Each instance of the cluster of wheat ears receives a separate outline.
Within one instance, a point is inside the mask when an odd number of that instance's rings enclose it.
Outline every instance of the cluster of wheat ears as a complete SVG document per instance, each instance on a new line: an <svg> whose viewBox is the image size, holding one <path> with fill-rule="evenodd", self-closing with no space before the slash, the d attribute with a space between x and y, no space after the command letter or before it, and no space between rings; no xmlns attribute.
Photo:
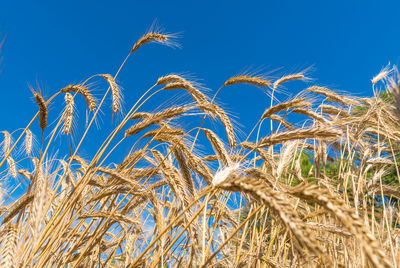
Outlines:
<svg viewBox="0 0 400 268"><path fill-rule="evenodd" d="M200 85L180 75L172 74L161 77L137 101L126 113L121 112L122 94L116 78L128 58L142 46L153 42L173 46L174 36L151 30L138 40L115 75L101 74L93 76L81 83L66 86L46 100L39 92L31 88L39 110L25 128L12 132L3 131L2 154L0 158L1 185L0 206L0 267L396 267L400 262L399 196L398 181L388 184L383 179L391 170L399 179L397 163L400 140L399 112L394 104L400 99L397 74L394 69L385 68L371 81L376 95L370 98L349 97L320 86L309 86L298 95L283 102L274 101L274 93L294 80L307 80L304 71L272 80L260 75L239 75L229 78L212 98L205 95ZM245 138L240 139L227 112L215 103L215 96L224 88L240 84L254 85L271 93L271 103ZM109 98L112 104L112 113L122 115L94 154L87 158L79 154L83 143ZM144 112L141 106L161 91L178 91L191 99L184 105L169 105L154 112ZM77 111L74 102L82 97L87 105L88 121L82 135L73 135ZM103 79L109 87L98 101L88 84L94 79ZM69 154L60 158L49 155L52 147L68 146ZM64 98L65 104L61 114L47 108L57 98ZM119 163L110 163L113 154L124 152L129 143L130 153ZM393 102L384 101L377 93L380 84L392 95ZM190 129L183 129L185 118L200 118L200 124ZM37 120L42 131L33 135L30 129ZM55 141L66 135L77 143L60 143ZM41 137L40 149L33 149L34 136ZM208 121L213 121L214 130L204 127ZM56 118L49 128L47 122L49 117ZM308 156L308 167L304 166L304 156ZM261 126L266 119L269 127ZM288 122L293 117L297 122Z"/></svg>

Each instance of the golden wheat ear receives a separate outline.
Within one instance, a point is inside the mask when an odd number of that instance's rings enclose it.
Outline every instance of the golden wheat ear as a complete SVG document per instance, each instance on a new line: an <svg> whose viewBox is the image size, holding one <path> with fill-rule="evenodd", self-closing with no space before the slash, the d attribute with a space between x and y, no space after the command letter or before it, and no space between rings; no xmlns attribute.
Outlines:
<svg viewBox="0 0 400 268"><path fill-rule="evenodd" d="M157 43L168 46L173 47L180 47L179 43L176 42L176 39L179 38L179 34L175 33L176 34L164 33L163 34L163 30L160 27L155 24L153 24L147 33L142 36L138 40L133 46L130 53L131 54L133 53L142 46L147 44L150 43Z"/></svg>
<svg viewBox="0 0 400 268"><path fill-rule="evenodd" d="M186 79L176 74L171 74L169 75L163 76L158 79L156 85L163 85L174 82L180 82L182 83L187 81Z"/></svg>
<svg viewBox="0 0 400 268"><path fill-rule="evenodd" d="M63 132L66 136L67 135L71 132L73 120L74 106L74 98L72 94L68 93L66 93L64 98L66 103L65 108L63 115L63 119L64 123L63 128Z"/></svg>
<svg viewBox="0 0 400 268"><path fill-rule="evenodd" d="M268 80L260 76L240 75L236 76L234 76L225 81L226 82L222 85L224 86L228 86L238 84L249 84L257 86L268 87L271 85L271 82Z"/></svg>
<svg viewBox="0 0 400 268"><path fill-rule="evenodd" d="M2 141L3 154L6 155L10 149L11 141L11 135L10 133L6 131L2 131L2 133L4 136L3 143Z"/></svg>
<svg viewBox="0 0 400 268"><path fill-rule="evenodd" d="M273 84L273 88L274 90L278 88L281 84L291 81L298 80L310 80L304 74L304 72L299 72L301 73L292 74L283 76L275 81Z"/></svg>
<svg viewBox="0 0 400 268"><path fill-rule="evenodd" d="M117 83L116 83L114 78L109 74L101 74L98 76L100 76L106 80L109 85L111 89L112 95L112 111L113 113L117 113L121 110L122 102L122 98L123 98L122 94L121 89Z"/></svg>
<svg viewBox="0 0 400 268"><path fill-rule="evenodd" d="M2 245L0 253L0 260L1 258L0 265L2 267L16 267L16 255L18 252L18 232L17 225L13 223L10 223L6 225L2 231L2 237L1 242Z"/></svg>
<svg viewBox="0 0 400 268"><path fill-rule="evenodd" d="M39 108L39 114L40 118L39 123L40 127L42 130L43 133L44 131L44 130L47 126L47 122L48 110L47 105L42 96L37 92L30 86L29 86L34 96L36 102Z"/></svg>
<svg viewBox="0 0 400 268"><path fill-rule="evenodd" d="M390 68L390 62L386 67L382 68L380 72L375 76L371 79L371 82L373 86L380 81L384 79L390 75L394 70L394 68Z"/></svg>
<svg viewBox="0 0 400 268"><path fill-rule="evenodd" d="M273 114L281 111L285 111L292 108L307 107L309 107L313 105L304 98L296 98L286 102L284 102L271 107L265 110L262 116L261 115L261 120L262 120L269 117Z"/></svg>
<svg viewBox="0 0 400 268"><path fill-rule="evenodd" d="M31 131L32 130L27 129L25 135L25 140L24 144L26 153L29 157L31 155L33 146L33 135Z"/></svg>
<svg viewBox="0 0 400 268"><path fill-rule="evenodd" d="M88 108L90 112L94 112L96 105L95 99L87 87L82 84L78 84L76 85L69 85L66 87L61 89L60 93L77 93L81 95L83 95L82 96L86 102Z"/></svg>

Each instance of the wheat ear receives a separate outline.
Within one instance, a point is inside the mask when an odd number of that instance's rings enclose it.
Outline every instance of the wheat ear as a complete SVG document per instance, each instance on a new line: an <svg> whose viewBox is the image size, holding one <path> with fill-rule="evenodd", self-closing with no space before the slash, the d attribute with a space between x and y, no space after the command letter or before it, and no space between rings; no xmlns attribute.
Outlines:
<svg viewBox="0 0 400 268"><path fill-rule="evenodd" d="M63 117L64 122L63 129L64 134L68 135L71 132L73 120L74 106L74 98L71 93L66 93L64 98L66 104L64 112Z"/></svg>
<svg viewBox="0 0 400 268"><path fill-rule="evenodd" d="M393 267L389 260L386 257L379 242L370 232L363 222L346 204L338 195L332 193L328 190L311 184L304 184L296 187L289 191L289 193L307 201L315 202L331 212L334 216L338 218L343 225L354 235L365 252L371 264L375 267Z"/></svg>
<svg viewBox="0 0 400 268"><path fill-rule="evenodd" d="M133 46L130 53L134 53L137 49L146 44L154 42L169 46L175 46L179 47L179 46L174 40L177 36L178 35L170 34L164 34L159 31L155 30L151 30L141 37L139 39Z"/></svg>
<svg viewBox="0 0 400 268"><path fill-rule="evenodd" d="M284 193L279 191L275 191L269 187L261 180L257 177L258 173L251 173L252 178L246 177L232 177L226 181L217 186L225 190L245 192L249 194L269 207L275 213L301 244L309 249L310 251L319 256L328 258L325 254L323 250L318 244L313 235L311 230L302 221Z"/></svg>
<svg viewBox="0 0 400 268"><path fill-rule="evenodd" d="M48 111L46 103L41 95L37 92L33 91L33 89L32 89L36 102L39 108L39 117L40 115L39 123L41 130L42 128L42 133L44 130L47 126L47 121Z"/></svg>
<svg viewBox="0 0 400 268"><path fill-rule="evenodd" d="M86 102L87 105L90 112L92 112L95 110L96 106L95 100L88 88L82 84L79 84L75 85L69 85L61 90L60 92L63 93L71 92L75 93L79 93L83 97Z"/></svg>
<svg viewBox="0 0 400 268"><path fill-rule="evenodd" d="M237 84L241 83L267 87L271 85L271 83L270 81L259 76L239 75L240 76L235 76L228 79L223 85L224 86L228 86Z"/></svg>
<svg viewBox="0 0 400 268"><path fill-rule="evenodd" d="M265 110L262 116L261 115L261 120L262 120L277 112L290 109L290 108L309 107L312 105L310 102L305 101L305 98L296 98L290 101L281 103L271 107Z"/></svg>
<svg viewBox="0 0 400 268"><path fill-rule="evenodd" d="M33 135L31 131L32 130L27 129L25 135L25 147L26 153L28 156L31 155L32 151L33 141Z"/></svg>
<svg viewBox="0 0 400 268"><path fill-rule="evenodd" d="M2 232L1 251L0 256L1 258L0 263L0 267L9 268L16 268L17 251L18 237L17 230L17 226L14 224L8 224L4 229Z"/></svg>
<svg viewBox="0 0 400 268"><path fill-rule="evenodd" d="M306 139L310 138L329 139L336 138L341 135L341 131L331 127L314 127L316 128L303 129L299 129L292 131L283 132L271 135L267 137L260 139L258 147L264 147L273 145L287 141L291 140Z"/></svg>
<svg viewBox="0 0 400 268"><path fill-rule="evenodd" d="M115 81L113 77L109 74L101 74L100 76L104 78L108 83L111 89L112 95L112 111L115 113L119 113L117 112L121 110L122 102L122 95L121 90L117 83Z"/></svg>
<svg viewBox="0 0 400 268"><path fill-rule="evenodd" d="M298 74L293 74L284 76L280 78L273 83L273 88L275 89L279 87L282 84L290 81L297 80L305 79L305 77L303 73L296 73Z"/></svg>

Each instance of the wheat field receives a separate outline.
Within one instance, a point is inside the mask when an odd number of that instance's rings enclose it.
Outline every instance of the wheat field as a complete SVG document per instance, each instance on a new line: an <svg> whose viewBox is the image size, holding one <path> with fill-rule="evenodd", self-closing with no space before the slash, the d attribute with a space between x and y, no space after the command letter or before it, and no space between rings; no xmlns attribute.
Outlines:
<svg viewBox="0 0 400 268"><path fill-rule="evenodd" d="M400 97L399 74L393 65L383 69L370 81L373 97L363 98L337 93L327 88L312 84L306 72L300 72L273 79L262 75L240 74L223 81L219 90L206 92L200 84L187 77L177 74L169 74L157 79L135 103L125 103L117 78L129 57L152 42L177 47L176 36L151 29L135 43L116 74L96 74L77 84L69 84L46 99L37 88L30 87L38 109L28 124L23 122L19 130L2 130L0 169L1 176L0 209L0 267L396 267L400 264L399 163L400 157ZM254 114L257 124L241 133L230 115L216 102L218 93L230 87L241 87L244 83L269 93L271 100L262 114ZM178 93L187 97L184 104L151 102L155 94ZM293 82L303 84L305 89L281 102L276 101L275 96L283 88L289 88ZM113 127L105 127L98 118L103 113L113 113ZM81 154L89 139L98 146L93 154ZM104 90L92 90L93 81L105 85ZM96 140L96 130L109 135L103 140ZM86 125L77 117L87 113ZM64 102L63 107L51 105L60 99ZM33 133L32 126L40 126L41 133ZM143 109L145 104L155 108L151 111Z"/></svg>

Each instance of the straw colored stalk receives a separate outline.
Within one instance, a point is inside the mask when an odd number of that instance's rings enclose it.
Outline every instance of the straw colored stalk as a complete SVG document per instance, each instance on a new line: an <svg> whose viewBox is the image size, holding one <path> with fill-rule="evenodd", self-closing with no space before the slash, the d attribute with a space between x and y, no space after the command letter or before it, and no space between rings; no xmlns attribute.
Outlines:
<svg viewBox="0 0 400 268"><path fill-rule="evenodd" d="M312 138L325 139L331 139L339 137L342 132L334 128L328 127L316 127L314 128L304 129L300 129L292 131L284 132L273 134L267 137L260 139L258 147L265 147L291 140L306 139Z"/></svg>
<svg viewBox="0 0 400 268"><path fill-rule="evenodd" d="M101 74L100 76L104 78L110 86L112 94L112 111L113 113L117 113L121 110L122 102L122 96L120 87L118 86L113 77L109 74Z"/></svg>
<svg viewBox="0 0 400 268"><path fill-rule="evenodd" d="M242 75L238 75L240 76L235 76L228 79L223 85L224 86L228 86L238 84L249 84L257 86L269 87L271 84L272 83L268 80L262 77L258 76Z"/></svg>
<svg viewBox="0 0 400 268"><path fill-rule="evenodd" d="M265 110L261 118L261 120L262 120L277 112L290 109L291 108L306 107L310 107L312 104L309 102L305 101L305 98L296 98L290 101L281 103L271 107Z"/></svg>
<svg viewBox="0 0 400 268"><path fill-rule="evenodd" d="M84 99L90 112L92 112L95 110L96 106L95 100L88 88L82 84L79 84L75 85L69 85L61 90L60 92L62 93L66 93L71 92L81 94Z"/></svg>

